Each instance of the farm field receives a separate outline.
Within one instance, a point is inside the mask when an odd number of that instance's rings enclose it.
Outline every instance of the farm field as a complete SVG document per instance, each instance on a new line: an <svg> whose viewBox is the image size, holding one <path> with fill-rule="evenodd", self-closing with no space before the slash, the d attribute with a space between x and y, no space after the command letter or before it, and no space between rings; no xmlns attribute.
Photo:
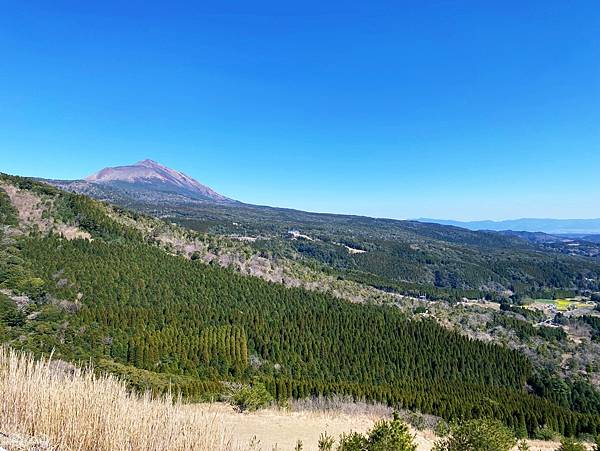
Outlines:
<svg viewBox="0 0 600 451"><path fill-rule="evenodd" d="M584 308L588 308L593 309L596 304L592 303L584 298L560 298L558 299L535 299L530 302L525 306L532 308L543 308L546 306L554 306L558 312L564 312L575 309Z"/></svg>

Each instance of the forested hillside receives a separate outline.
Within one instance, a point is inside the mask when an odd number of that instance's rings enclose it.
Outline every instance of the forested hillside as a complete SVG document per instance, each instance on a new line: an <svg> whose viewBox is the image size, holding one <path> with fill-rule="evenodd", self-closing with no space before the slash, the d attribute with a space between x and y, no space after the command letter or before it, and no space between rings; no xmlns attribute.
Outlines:
<svg viewBox="0 0 600 451"><path fill-rule="evenodd" d="M540 297L550 297L600 290L600 260L586 255L597 255L597 247L582 253L583 247L555 246L529 241L520 237L491 232L473 231L457 227L413 221L403 221L345 215L319 214L287 209L241 204L215 204L173 195L166 201L164 192L134 198L127 189L79 181L51 181L58 186L176 222L188 228L242 239L257 250L275 258L287 258L320 265L341 278L371 285L378 288L411 295L426 295L431 298L453 298L491 296L506 296L509 292Z"/></svg>
<svg viewBox="0 0 600 451"><path fill-rule="evenodd" d="M584 404L576 391L570 392L567 404L555 402L551 391L531 393L537 387L550 387L539 373L521 353L496 344L476 341L438 325L434 320L409 318L392 306L353 304L325 294L290 288L168 253L152 244L152 238L111 218L102 206L86 197L63 192L27 179L3 177L2 184L39 197L39 223L29 224L0 188L1 243L0 270L1 303L0 338L13 347L48 353L54 350L58 357L74 361L93 360L99 367L125 376L134 387L162 390L171 385L192 399L218 396L226 381L262 382L277 399L341 393L438 415L447 419L489 416L498 418L525 435L545 425L563 434L594 433L600 430L599 405L593 396Z"/></svg>

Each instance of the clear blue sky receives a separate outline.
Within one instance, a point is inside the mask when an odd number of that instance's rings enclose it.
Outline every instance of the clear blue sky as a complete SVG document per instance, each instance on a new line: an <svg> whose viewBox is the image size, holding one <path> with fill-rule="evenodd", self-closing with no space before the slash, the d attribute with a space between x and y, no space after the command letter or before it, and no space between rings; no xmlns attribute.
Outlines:
<svg viewBox="0 0 600 451"><path fill-rule="evenodd" d="M531 217L600 217L600 1L541 1L281 2L170 2L0 1L0 171L41 177L80 178L101 168L150 158L185 172L226 195L243 201L317 211L341 212L400 218L429 217L464 219Z"/></svg>

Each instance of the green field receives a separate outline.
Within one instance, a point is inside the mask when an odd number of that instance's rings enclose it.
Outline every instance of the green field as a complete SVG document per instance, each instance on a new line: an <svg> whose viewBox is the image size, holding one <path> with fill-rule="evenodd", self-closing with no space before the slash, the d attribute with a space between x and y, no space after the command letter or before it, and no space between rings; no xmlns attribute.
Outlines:
<svg viewBox="0 0 600 451"><path fill-rule="evenodd" d="M581 299L577 298L561 298L559 299L536 299L532 300L531 304L543 304L554 305L558 311L567 311L574 308L580 308L585 307L590 305Z"/></svg>

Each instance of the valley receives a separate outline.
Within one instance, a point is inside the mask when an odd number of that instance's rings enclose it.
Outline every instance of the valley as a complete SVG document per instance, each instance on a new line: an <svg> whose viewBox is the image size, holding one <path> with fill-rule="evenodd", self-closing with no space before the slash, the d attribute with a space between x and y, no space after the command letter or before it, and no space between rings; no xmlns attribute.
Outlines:
<svg viewBox="0 0 600 451"><path fill-rule="evenodd" d="M1 276L3 316L0 338L11 347L72 362L93 361L97 371L115 374L136 391L180 392L188 402L222 399L230 383L261 386L275 403L338 395L427 414L448 422L492 415L522 436L536 436L544 427L565 435L595 434L600 427L598 324L593 296L599 264L593 259L548 253L517 239L441 226L351 217L337 217L273 210L282 219L269 221L255 241L235 239L258 232L259 218L247 220L243 236L231 232L244 221L239 212L228 229L202 231L180 225L197 221L173 216L153 218L138 206L138 212L100 202L29 179L3 175L1 184L2 240ZM409 252L447 252L458 256L435 263L457 279L468 273L453 263L461 254L475 260L486 252L520 263L529 259L540 286L534 291L512 291L497 282L494 289L467 290L402 279L397 274L375 269L368 276L385 280L387 284L367 283L344 265L371 252L381 256L383 242ZM591 307L577 314L566 301L556 300L556 315L533 308L527 294L540 292L577 293L583 298L572 307ZM316 242L319 248L339 248L341 263L302 251ZM562 276L542 283L545 260L549 271L559 270ZM398 264L405 264L406 253L388 254ZM248 207L210 204L214 211ZM569 265L586 276L568 279ZM460 297L473 292L476 303ZM343 223L349 238L339 234ZM513 272L512 287L521 275Z"/></svg>

